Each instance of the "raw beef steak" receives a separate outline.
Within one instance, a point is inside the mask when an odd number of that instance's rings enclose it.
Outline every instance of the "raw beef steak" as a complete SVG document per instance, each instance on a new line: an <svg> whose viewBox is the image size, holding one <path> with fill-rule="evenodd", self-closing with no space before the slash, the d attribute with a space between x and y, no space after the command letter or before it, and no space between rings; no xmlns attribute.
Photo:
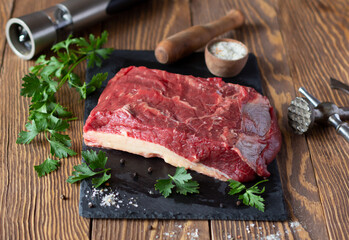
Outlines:
<svg viewBox="0 0 349 240"><path fill-rule="evenodd" d="M243 182L253 180L256 174L263 177L268 177L267 165L274 159L281 146L281 136L274 111L267 98L261 95L251 88L223 82L221 78L201 78L170 73L164 71L132 66L120 70L110 81L98 100L98 104L91 112L84 127L84 140L87 146L92 146L116 149L148 157L160 157L171 165L189 168L203 174L222 180L232 179Z"/></svg>

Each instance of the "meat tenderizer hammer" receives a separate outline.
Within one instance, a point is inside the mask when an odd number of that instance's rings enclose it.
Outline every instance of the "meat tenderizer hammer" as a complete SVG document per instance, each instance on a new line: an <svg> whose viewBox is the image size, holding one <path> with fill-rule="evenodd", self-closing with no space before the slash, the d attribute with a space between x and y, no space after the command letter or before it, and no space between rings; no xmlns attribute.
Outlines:
<svg viewBox="0 0 349 240"><path fill-rule="evenodd" d="M301 134L305 133L312 127L314 123L325 125L330 125L335 127L337 133L346 139L347 142L349 142L349 124L343 121L349 120L349 107L339 107L333 103L329 102L321 102L309 93L308 93L304 87L299 88L299 92L303 94L306 98L297 97L293 100L288 108L288 116L289 124L292 128L297 134Z"/></svg>

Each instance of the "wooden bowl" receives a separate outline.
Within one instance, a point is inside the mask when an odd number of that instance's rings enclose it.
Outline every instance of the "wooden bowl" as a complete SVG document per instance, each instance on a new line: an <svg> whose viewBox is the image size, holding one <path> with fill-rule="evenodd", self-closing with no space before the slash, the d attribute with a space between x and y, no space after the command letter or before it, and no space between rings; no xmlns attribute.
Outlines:
<svg viewBox="0 0 349 240"><path fill-rule="evenodd" d="M212 40L206 45L205 50L205 59L206 65L209 71L214 75L221 77L231 77L235 76L240 73L246 64L248 57L248 48L241 42L236 40L224 38L225 39L216 39ZM246 52L245 56L236 60L226 60L218 57L212 54L209 50L209 49L213 44L219 42L223 42L234 42L239 44L246 49Z"/></svg>

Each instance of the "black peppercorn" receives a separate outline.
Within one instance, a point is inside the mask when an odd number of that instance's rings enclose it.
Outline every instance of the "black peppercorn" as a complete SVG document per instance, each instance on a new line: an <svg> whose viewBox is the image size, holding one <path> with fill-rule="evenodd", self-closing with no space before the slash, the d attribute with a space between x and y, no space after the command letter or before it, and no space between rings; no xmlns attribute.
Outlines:
<svg viewBox="0 0 349 240"><path fill-rule="evenodd" d="M149 172L147 173L152 173L153 170L150 166L147 171Z"/></svg>
<svg viewBox="0 0 349 240"><path fill-rule="evenodd" d="M65 200L66 199L65 195L61 194L60 197L61 200Z"/></svg>
<svg viewBox="0 0 349 240"><path fill-rule="evenodd" d="M89 202L88 205L89 208L92 208L93 206L92 202Z"/></svg>
<svg viewBox="0 0 349 240"><path fill-rule="evenodd" d="M124 159L120 159L120 164L123 165L125 164L125 160Z"/></svg>

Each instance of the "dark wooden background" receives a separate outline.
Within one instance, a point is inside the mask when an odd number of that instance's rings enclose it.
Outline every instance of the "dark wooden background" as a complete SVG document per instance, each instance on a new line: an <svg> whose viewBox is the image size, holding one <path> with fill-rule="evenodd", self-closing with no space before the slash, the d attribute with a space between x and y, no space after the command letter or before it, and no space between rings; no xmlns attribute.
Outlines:
<svg viewBox="0 0 349 240"><path fill-rule="evenodd" d="M0 0L0 25L2 34L0 40L0 239L240 239L267 239L273 237L284 239L349 239L349 144L336 134L333 128L316 128L305 136L296 136L289 131L286 114L288 105L297 94L297 89L302 85L320 99L333 102L340 106L349 106L349 96L344 93L331 90L328 83L331 76L349 84L349 1L339 0L150 0L107 21L98 24L80 34L86 35L91 32L97 34L104 30L110 31L108 46L118 49L153 50L160 40L192 25L205 23L223 16L231 8L239 9L246 15L246 25L242 28L224 35L243 41L258 58L265 92L277 110L283 137L283 147L277 158L287 205L290 211L290 221L279 222L229 221L93 220L82 218L78 214L79 185L69 185L65 181L72 171L72 166L80 162L80 155L63 160L59 170L43 178L38 178L33 167L47 157L49 152L48 145L39 138L28 145L15 144L18 132L24 128L28 112L28 100L20 96L21 79L35 62L21 60L11 51L5 39L5 25L8 19L46 8L59 2L59 0ZM69 134L73 139L74 151L81 152L83 103L77 94L63 88L58 99L71 110L79 120L72 123ZM81 66L78 73L83 77L85 69ZM69 198L65 201L60 200L61 193Z"/></svg>

